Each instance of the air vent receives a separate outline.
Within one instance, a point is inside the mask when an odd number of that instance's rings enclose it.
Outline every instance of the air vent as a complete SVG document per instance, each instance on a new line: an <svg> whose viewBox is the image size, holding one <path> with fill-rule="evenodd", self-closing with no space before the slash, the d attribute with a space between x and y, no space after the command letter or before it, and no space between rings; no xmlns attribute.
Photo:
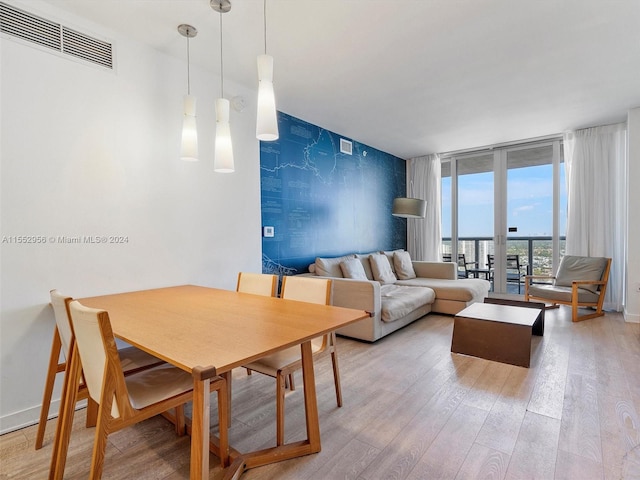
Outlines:
<svg viewBox="0 0 640 480"><path fill-rule="evenodd" d="M113 48L110 43L94 38L62 25L32 14L0 1L0 31L29 42L108 68L113 70Z"/></svg>

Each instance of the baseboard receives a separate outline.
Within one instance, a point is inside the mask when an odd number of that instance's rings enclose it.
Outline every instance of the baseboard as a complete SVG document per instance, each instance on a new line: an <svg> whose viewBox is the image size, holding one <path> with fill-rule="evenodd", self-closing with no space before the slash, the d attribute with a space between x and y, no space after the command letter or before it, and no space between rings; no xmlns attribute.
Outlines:
<svg viewBox="0 0 640 480"><path fill-rule="evenodd" d="M630 323L640 323L640 314L633 314L629 313L625 308L623 315L625 322Z"/></svg>
<svg viewBox="0 0 640 480"><path fill-rule="evenodd" d="M38 423L41 409L40 405L24 410L0 417L0 435L14 431L34 425ZM60 400L55 400L51 402L50 411L48 419L57 418L60 405ZM86 407L86 400L77 403L76 410Z"/></svg>

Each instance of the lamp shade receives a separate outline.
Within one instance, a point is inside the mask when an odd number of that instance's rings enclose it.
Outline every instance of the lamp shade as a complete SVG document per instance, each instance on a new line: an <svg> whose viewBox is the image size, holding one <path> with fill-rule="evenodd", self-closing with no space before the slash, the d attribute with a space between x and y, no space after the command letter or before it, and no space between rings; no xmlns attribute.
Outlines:
<svg viewBox="0 0 640 480"><path fill-rule="evenodd" d="M223 98L216 99L216 129L214 167L215 172L228 173L234 172L234 164L232 144L230 131L229 118L230 104L228 100Z"/></svg>
<svg viewBox="0 0 640 480"><path fill-rule="evenodd" d="M180 156L183 161L198 161L198 143L197 136L196 113L196 100L195 96L189 95L184 95L184 112L181 147L181 154Z"/></svg>
<svg viewBox="0 0 640 480"><path fill-rule="evenodd" d="M409 198L399 197L394 199L392 211L392 215L399 217L410 218L424 218L426 215L426 206L427 204L425 200L414 198Z"/></svg>
<svg viewBox="0 0 640 480"><path fill-rule="evenodd" d="M258 94L256 136L259 140L266 141L273 141L278 139L279 135L276 110L274 89L272 80L273 78L273 57L265 54L259 55L257 60L259 81Z"/></svg>

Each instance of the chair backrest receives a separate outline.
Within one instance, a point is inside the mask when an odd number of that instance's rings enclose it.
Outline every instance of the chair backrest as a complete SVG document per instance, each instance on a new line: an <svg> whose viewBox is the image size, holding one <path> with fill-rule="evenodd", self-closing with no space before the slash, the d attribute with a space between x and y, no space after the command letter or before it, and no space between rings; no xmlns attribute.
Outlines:
<svg viewBox="0 0 640 480"><path fill-rule="evenodd" d="M285 276L283 279L281 297L287 299L327 305L330 303L331 293L331 280L324 278L313 278L298 276Z"/></svg>
<svg viewBox="0 0 640 480"><path fill-rule="evenodd" d="M511 273L521 275L521 268L525 266L520 264L520 255L516 254L507 254L505 268L508 273ZM487 268L490 270L495 267L495 254L487 254Z"/></svg>
<svg viewBox="0 0 640 480"><path fill-rule="evenodd" d="M468 276L468 271L466 257L465 253L459 253L458 256L457 266L459 275L464 276L464 277ZM443 262L452 262L452 254L443 254L442 256Z"/></svg>
<svg viewBox="0 0 640 480"><path fill-rule="evenodd" d="M508 254L506 258L506 268L509 270L520 270L520 262L519 255L515 254Z"/></svg>
<svg viewBox="0 0 640 480"><path fill-rule="evenodd" d="M103 310L86 307L76 301L70 301L69 306L70 316L81 362L84 376L89 394L97 404L101 404L102 390L105 375L120 373L121 378L115 379L116 384L124 385L124 377L122 373L115 341L107 312ZM114 400L112 406L111 413L114 418L120 417L117 404ZM117 363L118 368L106 370L108 360Z"/></svg>
<svg viewBox="0 0 640 480"><path fill-rule="evenodd" d="M236 291L266 296L276 296L278 276L277 275L243 272L239 272Z"/></svg>
<svg viewBox="0 0 640 480"><path fill-rule="evenodd" d="M71 326L68 305L72 298L63 295L58 292L59 291L55 289L50 291L50 298L54 313L56 324L63 348L65 358L68 359L70 350L71 340L73 337L73 331Z"/></svg>
<svg viewBox="0 0 640 480"><path fill-rule="evenodd" d="M603 257L592 257L564 255L558 268L554 285L561 286L571 286L573 281L603 281L608 280L611 259ZM597 285L591 285L588 284L580 286L595 292L602 288Z"/></svg>

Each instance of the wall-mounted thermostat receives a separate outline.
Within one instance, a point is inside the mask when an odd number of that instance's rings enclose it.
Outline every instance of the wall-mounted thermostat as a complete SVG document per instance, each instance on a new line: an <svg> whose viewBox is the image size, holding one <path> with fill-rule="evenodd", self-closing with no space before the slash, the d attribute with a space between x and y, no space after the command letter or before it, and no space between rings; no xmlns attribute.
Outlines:
<svg viewBox="0 0 640 480"><path fill-rule="evenodd" d="M263 236L266 237L274 237L274 227L272 226L264 226L263 229Z"/></svg>

